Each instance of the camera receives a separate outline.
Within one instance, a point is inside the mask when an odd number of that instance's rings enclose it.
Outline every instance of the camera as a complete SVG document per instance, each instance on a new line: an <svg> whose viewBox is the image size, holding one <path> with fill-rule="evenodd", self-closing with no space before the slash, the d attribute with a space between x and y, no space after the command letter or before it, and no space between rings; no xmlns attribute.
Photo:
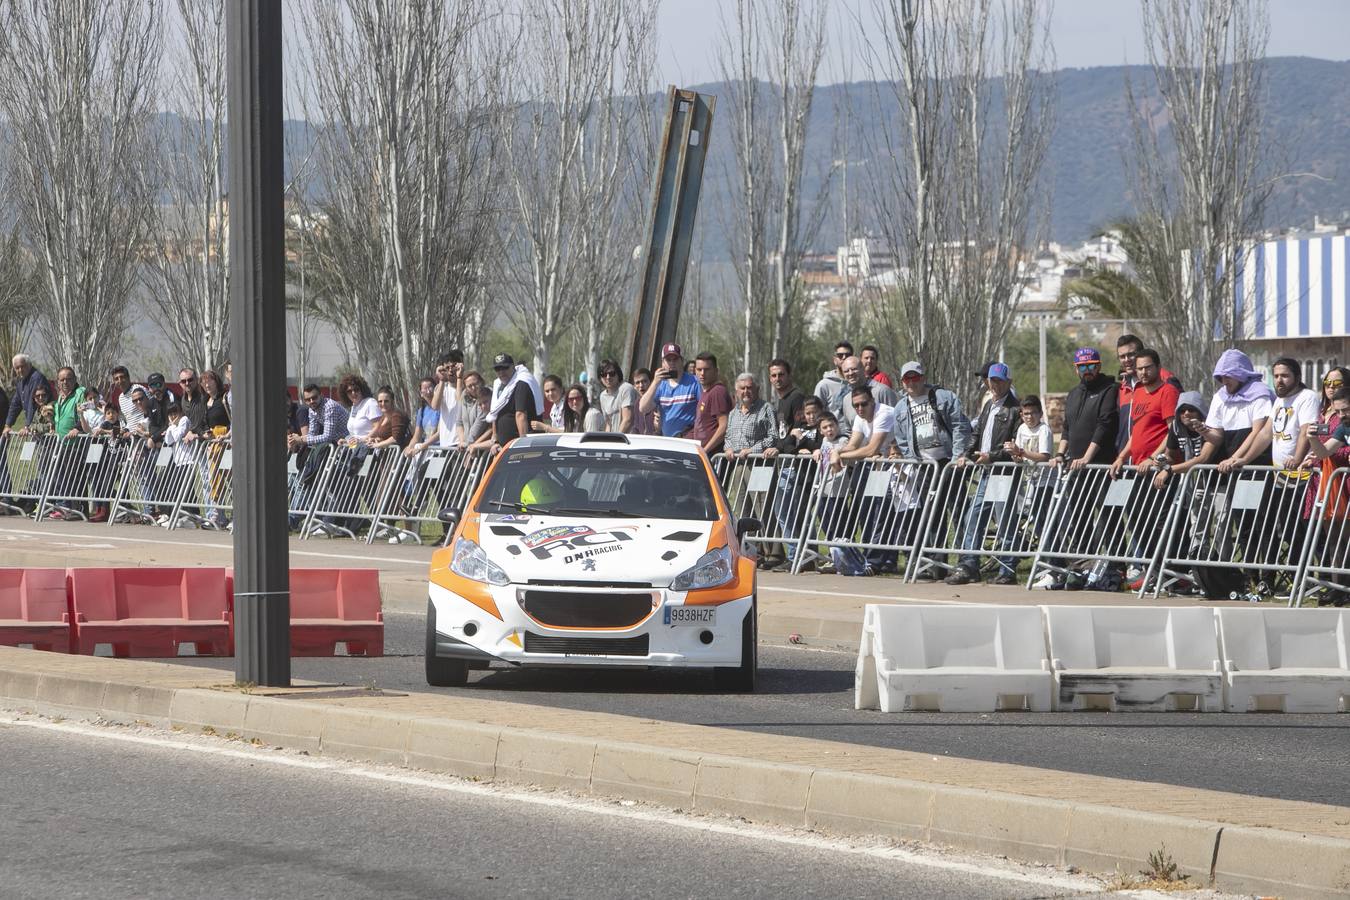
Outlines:
<svg viewBox="0 0 1350 900"><path fill-rule="evenodd" d="M1325 437L1331 435L1331 430L1329 425L1325 423L1321 423L1316 425L1312 432L1315 436Z"/></svg>

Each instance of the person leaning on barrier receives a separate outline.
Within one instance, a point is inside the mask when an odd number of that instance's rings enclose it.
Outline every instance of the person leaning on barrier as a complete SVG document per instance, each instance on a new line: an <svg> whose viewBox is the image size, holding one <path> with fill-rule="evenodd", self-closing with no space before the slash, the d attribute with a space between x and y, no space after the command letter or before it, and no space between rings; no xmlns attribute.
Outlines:
<svg viewBox="0 0 1350 900"><path fill-rule="evenodd" d="M365 440L366 445L373 450L396 446L402 447L406 445L410 436L409 417L407 413L398 407L392 388L386 385L379 388L375 398L381 414Z"/></svg>
<svg viewBox="0 0 1350 900"><path fill-rule="evenodd" d="M25 354L17 354L12 359L12 370L15 377L15 392L9 399L3 433L8 434L23 413L26 417L26 421L31 424L34 420L35 406L34 394L37 388L43 388L49 402L53 394L52 387L44 375L33 366L30 357Z"/></svg>
<svg viewBox="0 0 1350 900"><path fill-rule="evenodd" d="M1267 465L1271 464L1270 435L1267 426L1273 409L1274 391L1266 385L1246 354L1236 349L1228 349L1222 354L1214 369L1213 376L1220 386L1212 398L1206 426L1223 431L1224 459L1219 464L1220 471L1229 472L1247 465Z"/></svg>
<svg viewBox="0 0 1350 900"><path fill-rule="evenodd" d="M191 432L201 435L207 432L205 420L206 414L205 394L200 385L198 375L195 369L185 367L179 372L180 404L189 423L188 427Z"/></svg>
<svg viewBox="0 0 1350 900"><path fill-rule="evenodd" d="M760 398L757 380L753 374L744 372L737 376L735 383L737 401L728 415L724 448L725 455L730 459L767 451L772 447L778 431L778 424L773 407Z"/></svg>
<svg viewBox="0 0 1350 900"><path fill-rule="evenodd" d="M793 384L791 364L785 359L776 357L769 363L768 374L773 393L770 399L775 405L779 439L785 438L791 429L801 427L805 422L803 407L806 401L805 395Z"/></svg>
<svg viewBox="0 0 1350 900"><path fill-rule="evenodd" d="M1128 415L1129 435L1111 466L1111 478L1118 478L1125 464L1132 463L1140 473L1149 472L1156 456L1165 452L1170 428L1174 420L1180 392L1175 387L1161 378L1161 368L1158 354L1151 349L1141 348L1134 352L1131 361L1135 382L1131 394Z"/></svg>
<svg viewBox="0 0 1350 900"><path fill-rule="evenodd" d="M1078 469L1087 464L1109 464L1114 459L1117 428L1118 385L1115 381L1102 373L1100 353L1094 348L1084 347L1075 351L1074 364L1080 381L1068 394L1065 405L1065 425L1054 464L1066 463L1070 469Z"/></svg>
<svg viewBox="0 0 1350 900"><path fill-rule="evenodd" d="M973 443L972 427L957 396L952 391L926 382L923 364L911 360L902 367L901 376L903 391L894 408L895 416L894 438L901 458L915 460L931 460L943 465L968 453Z"/></svg>
<svg viewBox="0 0 1350 900"><path fill-rule="evenodd" d="M428 376L422 378L419 383L419 404L413 418L413 432L403 453L411 459L438 442L438 438L440 414L433 402L438 379Z"/></svg>
<svg viewBox="0 0 1350 900"><path fill-rule="evenodd" d="M771 503L773 514L785 539L782 555L768 549L761 566L779 572L790 568L796 545L796 541L786 540L787 536L798 534L810 499L810 484L814 475L811 467L784 460L779 470ZM820 421L825 412L823 403L818 397L810 396L801 405L803 424L791 428L762 453L766 459L775 459L780 456L810 457L822 444ZM780 420L778 430L781 435L783 430Z"/></svg>
<svg viewBox="0 0 1350 900"><path fill-rule="evenodd" d="M1005 446L1015 436L1020 419L1018 401L1013 392L1009 368L1003 362L995 362L988 367L986 377L990 398L984 403L974 428L974 444L966 454L951 463L958 467L969 463L985 466L1012 459ZM969 551L978 550L983 544L985 531L996 504L985 502L988 472L982 472L966 511L960 546ZM944 580L949 584L961 585L980 581L979 555L968 551ZM1000 570L995 579L996 584L1012 584L1015 580L1016 558L1007 557L998 559ZM1006 497L998 501L1000 532L1006 531L1010 524L1005 521Z"/></svg>
<svg viewBox="0 0 1350 900"><path fill-rule="evenodd" d="M848 465L865 460L885 459L895 438L896 418L894 407L876 402L872 385L857 385L852 390L850 401L854 414L853 428L845 449L839 452L837 458ZM866 474L852 478L854 502L859 505L862 543L887 543L888 531L887 496L863 496ZM865 552L866 574L882 571L893 571L897 568L898 554L895 550L872 549Z"/></svg>
<svg viewBox="0 0 1350 900"><path fill-rule="evenodd" d="M1176 415L1168 427L1165 449L1146 462L1153 475L1153 485L1160 490L1197 465L1209 464L1219 460L1222 452L1222 434L1205 426L1205 405L1200 392L1188 391L1178 396Z"/></svg>
<svg viewBox="0 0 1350 900"><path fill-rule="evenodd" d="M888 386L870 379L865 372L861 361L858 357L850 356L841 362L841 370L850 391L860 388L868 388L878 406L888 406L894 408L898 399L896 392ZM851 434L854 418L856 414L853 406L850 401L844 405L843 414L840 418L841 428L845 434Z"/></svg>
<svg viewBox="0 0 1350 900"><path fill-rule="evenodd" d="M1338 418L1338 423L1334 429L1314 423L1310 423L1304 426L1304 434L1308 438L1310 451L1316 459L1338 461L1343 465L1347 456L1341 452L1350 447L1350 387L1340 387L1332 396L1332 409Z"/></svg>

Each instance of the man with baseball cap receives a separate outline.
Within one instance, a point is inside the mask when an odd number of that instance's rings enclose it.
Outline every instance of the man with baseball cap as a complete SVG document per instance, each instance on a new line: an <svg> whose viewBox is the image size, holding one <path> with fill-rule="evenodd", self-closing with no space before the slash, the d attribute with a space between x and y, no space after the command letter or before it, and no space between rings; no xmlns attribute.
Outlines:
<svg viewBox="0 0 1350 900"><path fill-rule="evenodd" d="M683 437L690 431L694 424L702 391L698 378L693 374L685 372L682 348L672 341L662 346L662 364L640 401L640 412L646 414L658 409L662 435L669 437Z"/></svg>
<svg viewBox="0 0 1350 900"><path fill-rule="evenodd" d="M527 366L516 363L508 353L499 353L494 357L492 365L496 377L492 386L492 400L485 418L494 425L494 446L499 447L522 435L527 435L531 432L530 424L543 414L543 398L541 386Z"/></svg>
<svg viewBox="0 0 1350 900"><path fill-rule="evenodd" d="M1083 347L1075 352L1074 363L1080 382L1070 391L1066 399L1065 424L1059 447L1059 460L1076 469L1091 463L1109 464L1115 459L1118 422L1117 410L1119 393L1116 381L1102 373L1100 352L1095 348Z"/></svg>
<svg viewBox="0 0 1350 900"><path fill-rule="evenodd" d="M1013 393L1009 368L1004 362L992 362L984 369L990 397L984 404L974 426L974 442L965 457L953 461L953 465L960 466L970 463L984 466L1012 460L1007 448L1015 438L1020 419L1019 401ZM977 551L982 547L989 520L995 505L999 505L1000 533L1007 531L1011 524L1003 522L1005 501L985 502L989 470L980 471L972 500L966 510L962 547L968 551ZM978 552L967 552L945 580L949 584L960 585L980 580ZM995 584L1011 584L1015 582L1016 558L1002 558Z"/></svg>

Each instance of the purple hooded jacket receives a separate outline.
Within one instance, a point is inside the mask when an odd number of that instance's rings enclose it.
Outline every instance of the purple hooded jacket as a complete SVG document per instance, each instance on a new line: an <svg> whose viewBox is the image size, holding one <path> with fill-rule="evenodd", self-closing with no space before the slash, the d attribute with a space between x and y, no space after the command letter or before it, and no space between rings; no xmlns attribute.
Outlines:
<svg viewBox="0 0 1350 900"><path fill-rule="evenodd" d="M1213 376L1217 381L1226 376L1239 380L1243 386L1235 393L1231 394L1221 384L1215 395L1215 399L1223 403L1247 403L1263 398L1273 401L1276 397L1273 389L1264 383L1262 375L1256 371L1247 355L1238 349L1228 349L1223 352L1214 369Z"/></svg>

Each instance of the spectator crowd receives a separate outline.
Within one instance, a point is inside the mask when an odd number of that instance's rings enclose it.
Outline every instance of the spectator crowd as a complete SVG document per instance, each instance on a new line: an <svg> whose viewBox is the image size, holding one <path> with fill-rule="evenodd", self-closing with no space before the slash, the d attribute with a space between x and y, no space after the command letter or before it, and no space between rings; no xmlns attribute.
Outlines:
<svg viewBox="0 0 1350 900"><path fill-rule="evenodd" d="M459 350L447 352L417 387L415 410L401 409L400 392L387 385L374 389L358 374L344 376L329 395L314 383L304 385L297 402L286 396L288 447L303 478L312 476L324 457L314 451L340 446L366 452L396 446L411 460L431 448L461 448L492 453L522 434L606 431L696 440L711 458L804 456L833 473L867 459L931 461L940 468L1015 463L1077 469L1096 463L1118 478L1128 467L1160 489L1193 467L1208 463L1227 473L1248 466L1274 466L1313 484L1350 461L1350 385L1345 367L1331 369L1319 385L1305 385L1298 361L1276 359L1269 385L1241 350L1224 350L1215 365L1210 399L1180 383L1157 352L1127 333L1116 342L1116 374L1108 374L1099 350L1084 346L1068 361L1079 379L1065 400L1062 431L1053 435L1040 397L1018 394L1009 364L994 359L973 372L983 394L977 409L966 409L955 390L930 382L923 359L903 362L894 378L885 371L877 348L838 341L831 365L807 391L789 359L775 358L767 366L768 386L752 371L725 378L714 353L700 352L689 361L678 343L664 344L658 369L625 373L613 359L599 363L597 390L547 374L541 379L504 352L493 357L490 376L469 369ZM228 442L231 428L230 365L220 372L183 367L174 381L154 372L137 382L125 366L113 367L103 388L80 384L73 368L62 367L52 382L22 353L12 359L12 386L0 389L5 434L118 437L148 449ZM963 584L983 578L976 555L965 554L949 569L948 583ZM869 553L859 575L895 569L894 554ZM1013 563L1001 561L992 581L1011 584ZM107 506L92 510L91 521L107 520ZM786 561L770 553L762 564L781 567ZM0 469L0 498L7 492L8 474Z"/></svg>

